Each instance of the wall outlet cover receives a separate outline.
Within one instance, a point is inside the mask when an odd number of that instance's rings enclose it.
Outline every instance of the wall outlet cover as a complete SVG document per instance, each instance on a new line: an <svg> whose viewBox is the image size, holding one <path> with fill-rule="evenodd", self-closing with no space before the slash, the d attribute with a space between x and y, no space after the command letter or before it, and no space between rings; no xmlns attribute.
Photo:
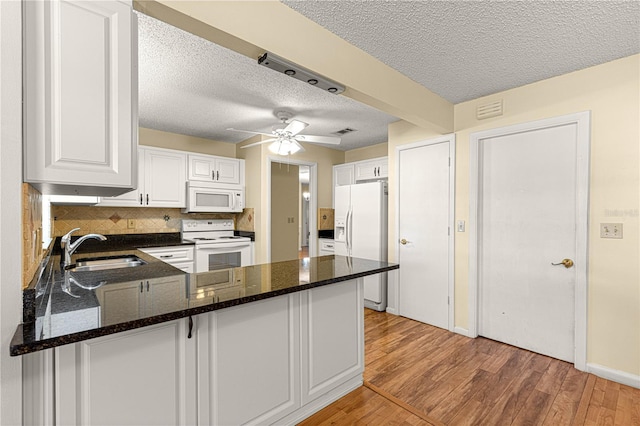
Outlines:
<svg viewBox="0 0 640 426"><path fill-rule="evenodd" d="M600 223L600 237L602 238L623 239L623 223Z"/></svg>
<svg viewBox="0 0 640 426"><path fill-rule="evenodd" d="M132 229L136 228L135 227L135 219L127 219L127 228Z"/></svg>

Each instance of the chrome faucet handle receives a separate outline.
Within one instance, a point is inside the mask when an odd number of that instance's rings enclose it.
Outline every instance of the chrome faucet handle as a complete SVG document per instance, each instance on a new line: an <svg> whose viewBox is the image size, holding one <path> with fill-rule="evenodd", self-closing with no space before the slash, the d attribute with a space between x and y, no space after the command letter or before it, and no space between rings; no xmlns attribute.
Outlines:
<svg viewBox="0 0 640 426"><path fill-rule="evenodd" d="M76 231L80 230L80 228L74 228L66 234L61 238L61 247L63 248L70 243L71 235L73 233Z"/></svg>

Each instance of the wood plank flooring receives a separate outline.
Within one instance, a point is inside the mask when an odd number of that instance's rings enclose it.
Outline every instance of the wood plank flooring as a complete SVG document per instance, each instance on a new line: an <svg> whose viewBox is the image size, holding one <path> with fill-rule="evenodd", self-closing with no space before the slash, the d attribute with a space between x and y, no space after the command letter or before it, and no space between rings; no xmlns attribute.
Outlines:
<svg viewBox="0 0 640 426"><path fill-rule="evenodd" d="M480 337L472 339L412 320L367 309L365 315L365 385L325 408L299 424L303 426L320 425L527 425L591 425L640 426L640 390L613 382L576 370L568 363Z"/></svg>

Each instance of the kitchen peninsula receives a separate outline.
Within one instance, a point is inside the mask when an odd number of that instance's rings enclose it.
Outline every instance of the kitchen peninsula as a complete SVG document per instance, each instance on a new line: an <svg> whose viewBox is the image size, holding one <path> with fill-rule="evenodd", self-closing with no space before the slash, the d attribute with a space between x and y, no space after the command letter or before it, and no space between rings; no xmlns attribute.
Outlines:
<svg viewBox="0 0 640 426"><path fill-rule="evenodd" d="M61 270L59 254L52 254L37 286L32 320L19 326L11 345L11 355L24 355L25 424L212 424L293 424L361 385L364 366L363 277L396 269L399 265L342 256L326 256L229 269L220 286L220 271L187 274L137 249L91 253L91 257L135 256L144 264L134 267L95 271ZM89 255L85 253L74 255L73 262Z"/></svg>

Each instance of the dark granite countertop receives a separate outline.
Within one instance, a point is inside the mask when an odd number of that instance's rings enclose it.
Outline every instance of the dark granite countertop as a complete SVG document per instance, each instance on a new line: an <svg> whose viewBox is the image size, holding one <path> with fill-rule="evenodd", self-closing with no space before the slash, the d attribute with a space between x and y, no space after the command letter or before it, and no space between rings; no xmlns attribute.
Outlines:
<svg viewBox="0 0 640 426"><path fill-rule="evenodd" d="M73 255L72 262L84 257L118 256L126 254L136 255L148 263L140 266L101 271L75 272L60 270L60 255L53 252L49 257L40 279L33 286L34 297L24 322L18 326L10 345L10 355L15 356L128 330L291 293L400 268L397 264L340 256L326 256L228 269L220 271L188 274L134 248L128 243L122 243L117 248L111 245L98 252L95 247L90 254L80 252ZM172 244L165 241L140 245L137 247L165 246L183 244L179 239Z"/></svg>

